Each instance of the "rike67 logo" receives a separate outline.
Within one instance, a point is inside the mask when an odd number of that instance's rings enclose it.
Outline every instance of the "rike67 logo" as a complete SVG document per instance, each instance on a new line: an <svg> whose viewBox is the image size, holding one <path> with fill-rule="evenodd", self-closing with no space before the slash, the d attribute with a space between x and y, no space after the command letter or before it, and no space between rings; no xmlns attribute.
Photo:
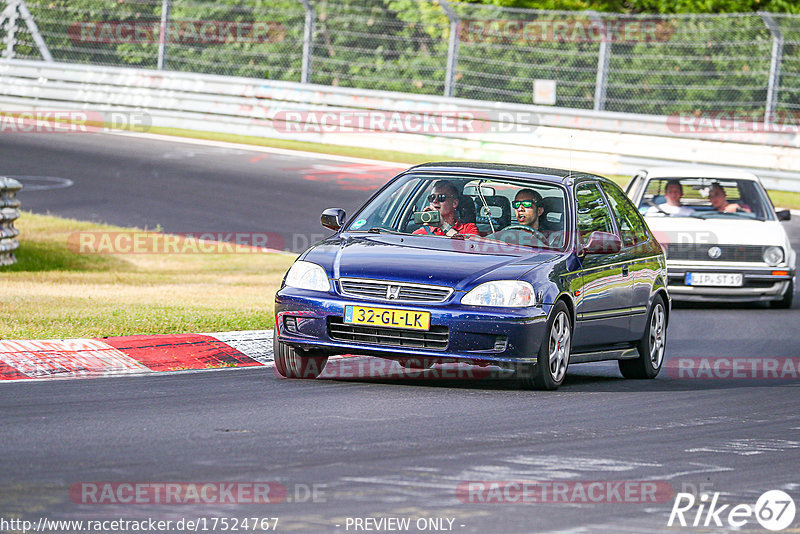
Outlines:
<svg viewBox="0 0 800 534"><path fill-rule="evenodd" d="M771 531L780 531L789 527L794 521L796 511L795 504L791 496L780 490L771 490L762 494L754 505L746 504L719 504L719 493L715 492L712 496L706 493L701 494L698 500L692 493L677 493L667 526L696 527L707 529L711 527L727 527L733 529L739 529L754 519L764 528ZM693 510L697 505L697 511Z"/></svg>

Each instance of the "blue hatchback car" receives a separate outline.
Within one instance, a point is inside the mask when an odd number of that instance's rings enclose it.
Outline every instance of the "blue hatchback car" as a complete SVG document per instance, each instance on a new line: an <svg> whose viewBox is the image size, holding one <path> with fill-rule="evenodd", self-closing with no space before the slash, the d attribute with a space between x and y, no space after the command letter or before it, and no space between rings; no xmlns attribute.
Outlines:
<svg viewBox="0 0 800 534"><path fill-rule="evenodd" d="M662 367L670 308L664 252L639 213L618 185L598 175L545 168L479 163L432 163L413 167L392 179L348 220L342 209L331 208L322 213L322 224L336 233L303 252L287 273L275 299L276 322L274 353L276 371L287 378L316 378L332 354L358 354L395 360L407 366L451 362L512 367L524 387L555 390L563 383L569 364L618 359L621 373L628 378L654 378Z"/></svg>

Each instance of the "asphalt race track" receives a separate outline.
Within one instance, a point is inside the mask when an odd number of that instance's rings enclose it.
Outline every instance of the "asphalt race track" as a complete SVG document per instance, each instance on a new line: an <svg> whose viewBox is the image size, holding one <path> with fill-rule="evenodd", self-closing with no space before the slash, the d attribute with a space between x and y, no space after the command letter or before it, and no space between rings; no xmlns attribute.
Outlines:
<svg viewBox="0 0 800 534"><path fill-rule="evenodd" d="M402 164L368 165L322 158L312 160L299 156L140 138L122 135L76 134L60 135L4 135L0 147L4 175L14 176L24 184L19 196L23 209L79 219L152 229L159 227L169 233L278 233L276 248L299 251L330 233L319 225L319 216L326 207L342 207L350 212L361 205L371 193L403 168Z"/></svg>
<svg viewBox="0 0 800 534"><path fill-rule="evenodd" d="M83 380L44 380L0 384L1 441L0 518L99 520L204 520L209 529L214 518L279 517L278 532L302 532L398 532L730 532L731 526L703 526L667 527L676 492L718 494L718 505L731 505L719 517L724 522L735 504L754 504L766 490L782 489L800 503L800 379L726 378L694 379L665 371L654 381L622 380L614 363L573 366L558 392L524 392L508 379L461 380L437 371L413 380L350 377L355 361L329 362L339 377L302 382L278 379L268 367ZM31 187L21 195L24 209L126 225L160 226L171 232L220 231L320 234L319 211L332 205L353 209L394 170L345 162L107 135L7 137L0 140L3 175L62 178L27 182L31 185L48 183L62 186ZM683 306L674 308L668 333L667 364L680 358L794 358L795 369L800 352L798 295L792 310L774 310L761 306ZM276 483L287 492L277 503L252 505L243 497L238 504L95 504L78 490L101 483ZM521 481L569 482L569 490L558 498L520 497L520 492L462 492L463 488L504 488ZM628 488L655 487L669 491L645 498L605 491L595 500L574 490L617 482ZM403 523L373 523L369 518L409 519L409 529L389 528ZM785 223L800 251L800 219ZM752 516L743 531L764 531ZM696 507L685 514L689 525L695 519ZM800 514L789 529L798 529Z"/></svg>

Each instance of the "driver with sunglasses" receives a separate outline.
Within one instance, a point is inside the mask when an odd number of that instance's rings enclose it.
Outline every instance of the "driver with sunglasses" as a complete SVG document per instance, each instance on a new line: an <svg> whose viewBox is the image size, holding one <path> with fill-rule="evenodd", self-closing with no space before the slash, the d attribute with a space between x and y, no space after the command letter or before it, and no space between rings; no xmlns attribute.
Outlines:
<svg viewBox="0 0 800 534"><path fill-rule="evenodd" d="M539 231L539 217L543 214L544 210L542 206L542 196L538 192L528 188L518 191L512 204L518 224L530 227Z"/></svg>
<svg viewBox="0 0 800 534"><path fill-rule="evenodd" d="M459 195L458 190L452 182L445 180L439 180L434 185L432 192L427 198L429 205L423 211L438 210L441 219L440 226L431 226L426 224L412 233L415 234L425 234L451 237L457 235L478 235L478 227L473 223L461 223L456 218L455 210L459 203Z"/></svg>
<svg viewBox="0 0 800 534"><path fill-rule="evenodd" d="M540 227L540 218L544 212L543 202L543 198L540 193L532 189L525 188L518 191L515 196L515 200L512 203L517 223L506 228L508 230L523 229L531 234L544 244L549 246L552 236L548 237L549 232L545 233Z"/></svg>

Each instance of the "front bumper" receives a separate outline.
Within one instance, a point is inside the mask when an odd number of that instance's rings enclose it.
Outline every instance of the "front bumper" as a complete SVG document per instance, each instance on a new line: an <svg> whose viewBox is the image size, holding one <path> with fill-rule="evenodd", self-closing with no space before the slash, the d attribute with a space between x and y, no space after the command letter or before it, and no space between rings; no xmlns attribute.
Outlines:
<svg viewBox="0 0 800 534"><path fill-rule="evenodd" d="M480 308L451 304L432 305L390 304L349 298L330 293L323 293L284 287L275 295L276 336L280 342L305 350L320 350L330 354L355 354L393 358L422 357L443 361L488 362L535 362L541 341L544 336L549 306L518 309ZM427 348L375 343L363 341L348 341L332 338L330 323L340 324L346 305L354 305L430 312L430 327L447 332L446 344L436 348ZM390 329L390 333L396 333L398 329Z"/></svg>
<svg viewBox="0 0 800 534"><path fill-rule="evenodd" d="M780 300L788 289L790 282L795 278L795 270L784 267L777 267L727 264L723 265L703 263L668 262L668 290L672 298L677 301L717 301L736 302L771 301ZM741 273L743 278L743 285L739 287L693 286L684 284L687 272L698 273ZM773 274L781 271L787 274Z"/></svg>

